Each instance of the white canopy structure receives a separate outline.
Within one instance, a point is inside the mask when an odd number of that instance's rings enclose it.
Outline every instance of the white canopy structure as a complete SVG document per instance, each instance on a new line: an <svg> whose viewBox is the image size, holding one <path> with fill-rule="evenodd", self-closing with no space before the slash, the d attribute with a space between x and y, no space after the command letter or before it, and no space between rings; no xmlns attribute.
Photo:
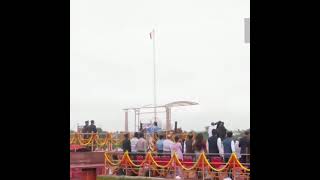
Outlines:
<svg viewBox="0 0 320 180"><path fill-rule="evenodd" d="M155 108L165 108L165 111L159 112L160 113L166 113L166 130L168 131L172 129L171 124L171 108L175 107L184 106L198 105L199 104L195 102L185 101L176 101L164 105L153 107L152 105L148 105L140 107L132 108L127 108L123 109L125 112L125 132L128 132L128 112L129 110L133 110L135 114L135 125L134 129L136 132L137 128L137 121L138 119L138 124L140 124L140 114L141 114L154 113L152 112L140 112L141 109L145 109L150 108L154 109Z"/></svg>

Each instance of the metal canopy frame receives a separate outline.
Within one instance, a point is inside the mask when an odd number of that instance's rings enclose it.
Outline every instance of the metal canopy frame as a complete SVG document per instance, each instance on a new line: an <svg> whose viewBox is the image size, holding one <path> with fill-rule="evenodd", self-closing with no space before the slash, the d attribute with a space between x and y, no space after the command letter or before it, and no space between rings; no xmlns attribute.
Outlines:
<svg viewBox="0 0 320 180"><path fill-rule="evenodd" d="M138 121L138 126L140 123L140 114L144 114L153 113L155 112L139 112L143 109L150 109L161 108L165 108L165 111L161 111L157 113L166 113L166 130L168 131L172 129L171 124L171 108L175 107L184 106L199 105L199 103L188 101L176 101L164 105L158 106L147 105L140 107L127 108L123 109L125 112L125 132L128 132L128 112L130 111L134 111L135 114L134 131L137 131L137 119Z"/></svg>

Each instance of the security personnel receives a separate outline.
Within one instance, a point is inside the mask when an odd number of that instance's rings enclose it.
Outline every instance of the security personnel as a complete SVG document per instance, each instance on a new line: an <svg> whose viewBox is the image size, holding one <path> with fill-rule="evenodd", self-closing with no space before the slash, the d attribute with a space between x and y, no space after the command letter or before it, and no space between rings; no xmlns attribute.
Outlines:
<svg viewBox="0 0 320 180"><path fill-rule="evenodd" d="M82 133L89 133L89 120L87 121L85 121L85 125L82 130ZM83 135L84 138L87 139L88 138L88 134Z"/></svg>
<svg viewBox="0 0 320 180"><path fill-rule="evenodd" d="M97 131L97 129L95 125L94 124L94 120L91 120L91 124L88 129L89 129L89 133L92 133L90 132L96 133Z"/></svg>
<svg viewBox="0 0 320 180"><path fill-rule="evenodd" d="M89 133L93 133L91 132L96 133L97 133L97 129L95 125L94 124L94 120L91 120L91 123L89 127L88 128ZM95 151L96 147L95 145L96 145L95 141L93 141L93 147L92 151Z"/></svg>

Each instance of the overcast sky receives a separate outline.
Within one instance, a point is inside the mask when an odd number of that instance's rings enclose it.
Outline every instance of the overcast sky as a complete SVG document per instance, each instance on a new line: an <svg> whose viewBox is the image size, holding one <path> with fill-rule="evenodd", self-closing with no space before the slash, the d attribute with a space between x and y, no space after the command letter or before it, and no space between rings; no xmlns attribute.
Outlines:
<svg viewBox="0 0 320 180"><path fill-rule="evenodd" d="M244 43L244 18L250 17L250 0L106 0L71 0L71 46L70 79L71 83L70 128L75 130L78 122L81 126L87 120L95 120L97 126L109 131L124 130L124 113L122 109L128 107L137 107L153 103L153 49L149 34L154 27L156 32L157 97L158 105L162 105L175 101L192 101L200 104L196 106L180 107L172 109L172 122L178 121L178 126L186 130L202 130L213 121L223 120L228 129L245 129L250 127L250 44ZM134 116L132 112L129 116L129 130L133 130ZM142 121L149 121L152 115L140 117ZM164 116L158 117L164 120Z"/></svg>

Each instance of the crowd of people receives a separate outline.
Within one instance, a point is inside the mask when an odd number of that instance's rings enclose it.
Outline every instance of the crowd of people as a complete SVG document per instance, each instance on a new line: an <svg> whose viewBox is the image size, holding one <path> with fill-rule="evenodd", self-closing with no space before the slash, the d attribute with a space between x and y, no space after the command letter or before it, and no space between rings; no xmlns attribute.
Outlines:
<svg viewBox="0 0 320 180"><path fill-rule="evenodd" d="M141 132L135 132L130 140L129 133L124 135L125 138L122 143L122 148L123 152L128 151L131 157L135 160L137 155L144 155L146 152L151 151L156 152L158 156L171 156L175 153L180 161L183 161L186 156L192 157L192 161L195 162L203 152L206 154L207 158L211 160L217 158L221 162L228 162L232 153L236 153L240 162L248 165L250 162L250 134L249 130L244 132L241 138L237 139L234 139L233 132L226 129L223 122L220 121L214 124L213 121L208 129L208 139L205 139L203 133L195 133L191 132L187 134L187 137L172 133L162 133L158 131L154 134L157 138L152 149L150 146L153 137ZM176 171L179 178L182 174L182 169L178 166Z"/></svg>
<svg viewBox="0 0 320 180"><path fill-rule="evenodd" d="M245 131L244 135L239 139L233 139L233 131L227 131L222 121L215 122L217 123L212 122L208 129L208 139L204 139L203 133L188 133L187 137L185 138L176 134L175 136L171 133L167 134L161 134L160 130L155 131L156 137L157 135L157 140L151 148L152 140L150 133L146 133L147 137L145 135L142 131L134 133L133 137L130 140L129 134L124 134L124 139L122 143L122 150L130 152L132 154L137 153L142 154L147 152L151 150L156 151L160 155L172 155L175 153L177 153L179 159L183 160L183 155L192 155L195 157L192 159L196 160L203 151L209 158L214 157L220 157L224 162L228 162L229 159L232 153L236 153L238 157L242 163L249 163L250 145L250 131ZM82 133L84 133L84 138L88 138L92 132L96 134L97 130L93 120L91 120L91 124L89 126L89 120L85 121L85 125L82 129Z"/></svg>
<svg viewBox="0 0 320 180"><path fill-rule="evenodd" d="M175 130L175 132L163 132L158 128L156 123L153 124L155 125L148 128L152 130L136 132L130 137L129 133L124 134L124 140L122 141L121 148L123 152L129 152L129 154L133 160L137 160L137 156L145 155L148 151L156 152L157 156L173 156L175 153L180 161L184 161L184 158L191 158L194 163L204 151L207 157L210 161L218 160L218 162L228 162L232 153L236 153L240 162L248 166L250 162L250 130L245 131L241 137L237 139L233 137L233 132L226 129L222 121L215 122L217 123L212 122L208 129L208 138L204 138L204 133L189 132L186 136ZM89 138L91 133L97 133L97 129L94 123L94 119L89 126L89 120L85 122L85 126L83 126L82 131L84 138ZM181 177L183 172L181 167L176 167L176 173L177 177ZM99 150L97 151L104 150L94 146L92 147L94 151ZM113 159L119 158L114 154ZM138 171L143 171L143 168ZM228 176L231 177L230 173Z"/></svg>
<svg viewBox="0 0 320 180"><path fill-rule="evenodd" d="M203 133L196 133L198 134L188 133L187 138L183 138L176 134L173 139L173 134L157 134L157 140L153 149L160 155L169 154L173 155L175 152L181 161L184 155L194 155L194 160L196 160L203 151L209 158L214 157L222 158L220 159L227 163L232 153L236 153L238 157L242 163L249 163L250 145L250 132L246 131L243 136L239 140L233 139L233 132L227 130L224 126L223 122L220 121L216 123L211 123L211 125L208 129L208 138L206 141L204 138ZM151 150L149 142L142 132L135 132L132 138L130 140L129 134L125 134L125 138L122 144L122 149L124 152L127 151L131 154L137 153L142 154L147 152Z"/></svg>
<svg viewBox="0 0 320 180"><path fill-rule="evenodd" d="M232 153L236 153L241 163L249 163L250 145L250 131L245 131L243 136L239 139L234 139L232 131L227 131L222 121L215 122L217 123L212 122L208 129L208 139L204 139L203 133L188 133L187 137L183 137L178 135L173 135L172 133L166 134L162 134L158 129L154 132L158 140L153 143L152 137L149 132L146 134L142 131L134 133L132 139L128 133L124 135L124 139L122 143L122 151L127 151L132 154L137 153L142 154L152 150L157 152L160 155L173 155L175 152L180 160L182 160L184 155L192 155L194 160L198 159L199 155L203 152L205 152L208 158L218 158L227 163ZM92 132L96 134L97 130L93 119L89 126L89 119L82 128L82 133L84 133L84 138L88 138Z"/></svg>

